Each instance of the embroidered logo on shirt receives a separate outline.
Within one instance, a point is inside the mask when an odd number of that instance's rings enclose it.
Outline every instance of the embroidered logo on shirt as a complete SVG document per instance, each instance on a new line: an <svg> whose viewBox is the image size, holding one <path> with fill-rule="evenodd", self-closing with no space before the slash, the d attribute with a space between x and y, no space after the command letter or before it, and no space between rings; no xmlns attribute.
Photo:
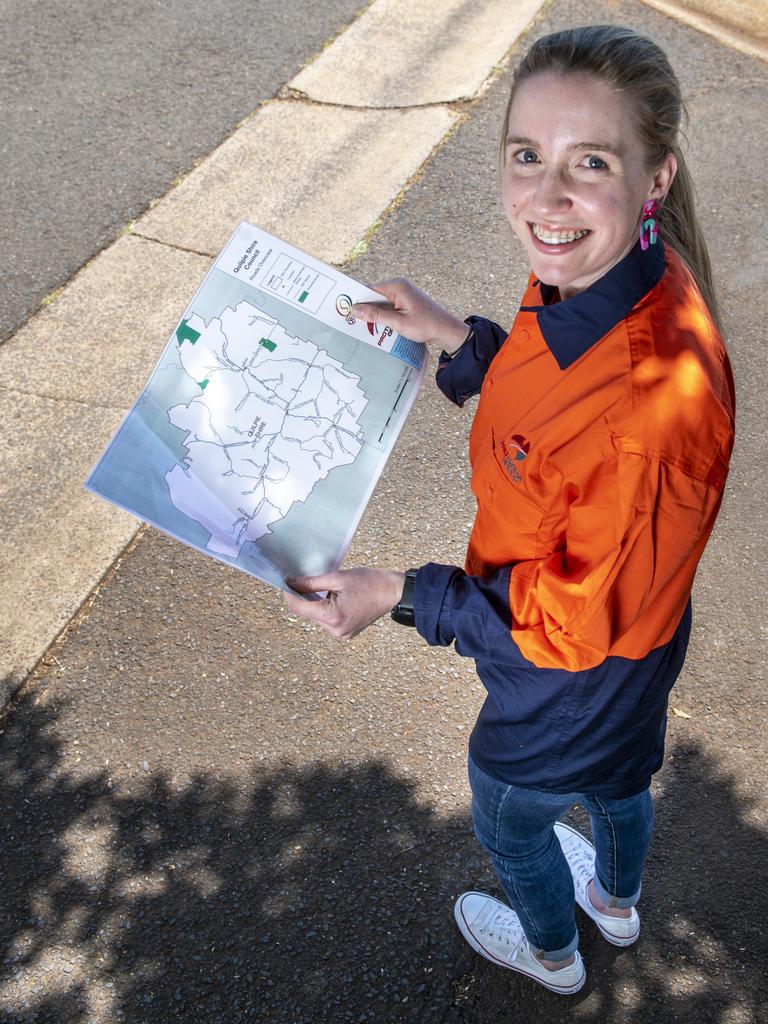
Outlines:
<svg viewBox="0 0 768 1024"><path fill-rule="evenodd" d="M518 483L522 481L520 469L530 450L530 443L523 435L511 435L508 441L501 441L502 462L505 469L513 482Z"/></svg>

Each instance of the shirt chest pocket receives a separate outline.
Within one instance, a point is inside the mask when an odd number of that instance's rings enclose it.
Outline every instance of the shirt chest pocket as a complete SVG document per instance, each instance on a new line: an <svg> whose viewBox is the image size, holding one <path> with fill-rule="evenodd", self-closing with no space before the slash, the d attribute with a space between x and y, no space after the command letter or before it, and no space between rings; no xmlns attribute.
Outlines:
<svg viewBox="0 0 768 1024"><path fill-rule="evenodd" d="M475 527L475 540L484 549L486 560L500 564L537 557L541 550L541 532L545 513L529 495L525 478L527 453L508 444L494 443L492 436L485 450L477 454L472 477L472 489L477 499L478 509Z"/></svg>

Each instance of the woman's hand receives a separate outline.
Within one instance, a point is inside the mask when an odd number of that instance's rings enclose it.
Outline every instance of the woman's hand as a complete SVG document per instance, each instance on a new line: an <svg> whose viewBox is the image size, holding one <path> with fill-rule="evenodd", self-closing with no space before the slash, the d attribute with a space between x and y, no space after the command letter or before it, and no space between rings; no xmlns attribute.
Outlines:
<svg viewBox="0 0 768 1024"><path fill-rule="evenodd" d="M411 340L437 346L449 353L458 349L466 338L469 330L467 324L455 317L405 278L397 278L374 284L370 286L390 300L388 305L367 302L355 304L351 310L352 315L366 321L387 326Z"/></svg>
<svg viewBox="0 0 768 1024"><path fill-rule="evenodd" d="M351 639L376 620L391 610L400 600L406 575L400 571L366 568L357 568L318 576L286 580L291 587L301 593L315 593L319 591L328 591L326 599L315 601L305 600L286 593L284 597L287 607L296 614L321 626L334 637L341 639Z"/></svg>

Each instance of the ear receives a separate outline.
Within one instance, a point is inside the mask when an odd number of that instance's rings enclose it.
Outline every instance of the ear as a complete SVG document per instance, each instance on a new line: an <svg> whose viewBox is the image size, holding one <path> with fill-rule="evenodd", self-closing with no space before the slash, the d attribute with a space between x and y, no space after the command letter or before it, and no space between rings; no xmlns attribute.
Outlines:
<svg viewBox="0 0 768 1024"><path fill-rule="evenodd" d="M654 173L652 187L648 197L650 199L661 199L668 193L677 171L677 160L674 154L670 152L666 156L661 164Z"/></svg>

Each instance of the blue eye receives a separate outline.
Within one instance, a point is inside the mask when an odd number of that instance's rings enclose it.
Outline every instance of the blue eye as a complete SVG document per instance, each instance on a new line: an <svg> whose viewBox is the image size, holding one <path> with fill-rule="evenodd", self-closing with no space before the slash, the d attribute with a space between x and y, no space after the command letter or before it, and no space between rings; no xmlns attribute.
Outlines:
<svg viewBox="0 0 768 1024"><path fill-rule="evenodd" d="M587 166L591 169L602 169L607 168L607 163L599 157L594 155L590 155L586 158L587 160Z"/></svg>
<svg viewBox="0 0 768 1024"><path fill-rule="evenodd" d="M524 164L533 164L538 162L538 157L535 151L528 149L518 151L515 155L516 160Z"/></svg>

